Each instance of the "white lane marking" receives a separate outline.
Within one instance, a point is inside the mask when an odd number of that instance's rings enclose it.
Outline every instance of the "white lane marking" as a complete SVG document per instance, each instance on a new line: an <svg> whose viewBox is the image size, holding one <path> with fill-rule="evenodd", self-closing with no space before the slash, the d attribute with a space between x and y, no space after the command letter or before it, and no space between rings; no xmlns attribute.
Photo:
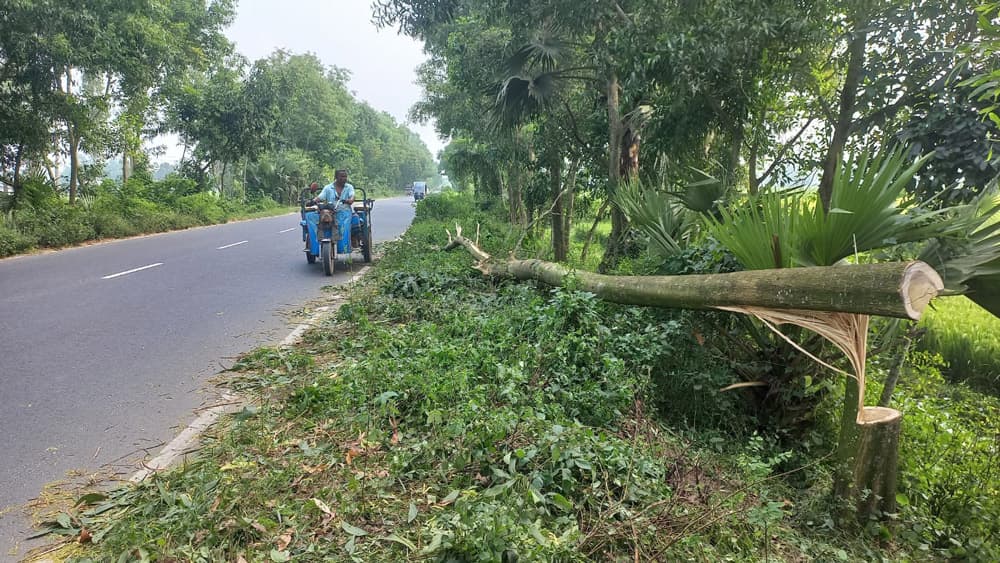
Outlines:
<svg viewBox="0 0 1000 563"><path fill-rule="evenodd" d="M294 226L293 228L286 229L278 232L280 233L278 234L289 232L293 230L295 230Z"/></svg>
<svg viewBox="0 0 1000 563"><path fill-rule="evenodd" d="M239 242L219 247L217 247L217 250L220 250L225 249L244 244L249 242L248 240L244 240Z"/></svg>
<svg viewBox="0 0 1000 563"><path fill-rule="evenodd" d="M102 279L110 279L115 278L137 272L159 266L163 265L163 263L156 263L148 265L109 275L102 277Z"/></svg>

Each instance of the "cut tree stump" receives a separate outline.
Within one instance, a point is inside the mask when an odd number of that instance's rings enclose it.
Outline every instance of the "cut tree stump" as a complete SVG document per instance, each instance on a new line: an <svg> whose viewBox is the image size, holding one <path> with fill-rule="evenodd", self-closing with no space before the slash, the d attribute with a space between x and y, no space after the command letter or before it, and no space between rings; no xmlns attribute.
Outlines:
<svg viewBox="0 0 1000 563"><path fill-rule="evenodd" d="M896 511L897 474L898 462L898 445L901 428L902 414L896 410L884 407L864 407L858 422L859 430L858 447L853 469L853 481L850 489L843 498L851 500L856 508L858 519L863 522L874 516L881 517Z"/></svg>

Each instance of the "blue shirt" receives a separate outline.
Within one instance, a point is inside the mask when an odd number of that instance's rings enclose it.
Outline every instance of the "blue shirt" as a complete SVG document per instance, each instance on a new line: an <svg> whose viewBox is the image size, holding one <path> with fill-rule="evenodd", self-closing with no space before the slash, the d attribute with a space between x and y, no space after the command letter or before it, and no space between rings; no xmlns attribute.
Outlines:
<svg viewBox="0 0 1000 563"><path fill-rule="evenodd" d="M339 198L338 198L334 182L324 186L318 197L319 199L330 203L338 202L344 200L352 200L355 196L355 188L349 183L345 183Z"/></svg>

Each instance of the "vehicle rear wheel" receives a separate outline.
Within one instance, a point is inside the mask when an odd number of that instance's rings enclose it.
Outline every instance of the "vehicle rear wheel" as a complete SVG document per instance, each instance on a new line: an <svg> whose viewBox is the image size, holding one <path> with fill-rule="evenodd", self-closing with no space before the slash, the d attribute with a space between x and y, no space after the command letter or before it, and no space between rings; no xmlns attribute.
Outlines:
<svg viewBox="0 0 1000 563"><path fill-rule="evenodd" d="M331 241L323 241L321 244L321 259L323 264L324 272L327 276L331 276L334 271L334 260Z"/></svg>
<svg viewBox="0 0 1000 563"><path fill-rule="evenodd" d="M365 263L370 263L372 259L372 237L370 224L366 224L363 230L363 242L362 240L363 258Z"/></svg>

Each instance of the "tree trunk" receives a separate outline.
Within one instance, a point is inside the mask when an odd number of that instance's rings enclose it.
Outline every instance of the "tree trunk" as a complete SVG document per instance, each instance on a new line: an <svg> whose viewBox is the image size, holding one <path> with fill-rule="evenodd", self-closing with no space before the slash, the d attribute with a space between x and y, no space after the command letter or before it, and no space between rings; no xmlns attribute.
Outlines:
<svg viewBox="0 0 1000 563"><path fill-rule="evenodd" d="M757 162L759 147L759 141L755 140L751 148L748 159L748 192L750 196L756 196L759 191L759 180L757 174Z"/></svg>
<svg viewBox="0 0 1000 563"><path fill-rule="evenodd" d="M587 234L581 254L581 262L586 262L588 252L597 228L607 210L610 205L610 200L605 200L599 208L592 225Z"/></svg>
<svg viewBox="0 0 1000 563"><path fill-rule="evenodd" d="M554 259L557 262L565 262L567 258L567 250L564 233L565 223L564 210L562 192L563 185L562 180L562 155L554 150L550 156L550 185L553 201L551 215L552 232L551 236Z"/></svg>
<svg viewBox="0 0 1000 563"><path fill-rule="evenodd" d="M819 187L819 195L825 212L830 210L833 187L833 182L837 167L840 163L845 145L851 129L858 87L863 76L864 54L866 43L866 33L864 29L868 22L857 22L849 45L849 61L844 83L841 93L840 106L832 140L824 161L823 172Z"/></svg>
<svg viewBox="0 0 1000 563"><path fill-rule="evenodd" d="M523 172L520 164L516 162L512 162L509 169L508 177L509 218L512 225L522 228L526 228L528 223L526 210L523 199Z"/></svg>
<svg viewBox="0 0 1000 563"><path fill-rule="evenodd" d="M576 180L579 166L579 159L574 159L568 172L566 182L567 187L563 207L563 215L564 219L563 226L563 239L562 244L568 255L571 241L572 221L574 209Z"/></svg>
<svg viewBox="0 0 1000 563"><path fill-rule="evenodd" d="M562 286L565 278L570 277L576 287L593 293L603 300L624 304L667 308L704 309L738 306L788 310L833 311L918 319L929 302L944 287L940 277L930 266L921 261L743 271L730 273L676 276L611 276L566 268L558 264L531 259L527 260L511 259L495 264L490 256L462 236L460 230L450 241L446 251L463 245L480 262L476 267L488 275L538 281L553 286Z"/></svg>
<svg viewBox="0 0 1000 563"><path fill-rule="evenodd" d="M69 146L70 168L69 191L69 202L71 205L75 203L77 193L79 178L79 155L78 155L80 140L72 123L67 122Z"/></svg>
<svg viewBox="0 0 1000 563"><path fill-rule="evenodd" d="M122 155L122 183L123 185L129 180L131 170L129 154L125 150Z"/></svg>
<svg viewBox="0 0 1000 563"><path fill-rule="evenodd" d="M907 323L910 325L904 337L904 343L899 353L895 359L884 384L878 405L882 407L889 407L894 390L899 378L900 373L914 341L918 336L918 325L915 323Z"/></svg>
<svg viewBox="0 0 1000 563"><path fill-rule="evenodd" d="M852 478L853 469L857 458L859 435L858 414L860 394L861 390L857 379L847 377L845 384L845 395L843 401L843 409L841 415L840 426L834 471L834 484L833 488L834 498L845 501L842 507L846 507L848 501L853 497L852 490L853 483ZM842 512L841 519L846 515Z"/></svg>
<svg viewBox="0 0 1000 563"><path fill-rule="evenodd" d="M902 415L898 410L882 407L865 407L857 424L857 450L850 481L847 488L839 498L848 502L848 510L853 509L857 520L862 524L874 517L883 518L888 514L896 511L897 473L898 465L898 449Z"/></svg>
<svg viewBox="0 0 1000 563"><path fill-rule="evenodd" d="M617 74L612 71L607 84L607 106L609 142L608 155L608 182L607 191L609 200L616 192L620 182L620 170L622 131L622 126L619 108L619 84ZM624 241L628 226L626 216L612 204L612 230L599 268L602 272L611 270L618 264L623 250Z"/></svg>
<svg viewBox="0 0 1000 563"><path fill-rule="evenodd" d="M17 145L14 166L12 184L13 196L16 200L20 194L21 188L21 184L20 173L22 164L24 148L23 142Z"/></svg>
<svg viewBox="0 0 1000 563"><path fill-rule="evenodd" d="M742 125L739 125L733 129L730 149L729 162L729 167L727 172L728 180L728 186L733 187L737 184L739 176L740 166L739 164L742 147L745 134Z"/></svg>

